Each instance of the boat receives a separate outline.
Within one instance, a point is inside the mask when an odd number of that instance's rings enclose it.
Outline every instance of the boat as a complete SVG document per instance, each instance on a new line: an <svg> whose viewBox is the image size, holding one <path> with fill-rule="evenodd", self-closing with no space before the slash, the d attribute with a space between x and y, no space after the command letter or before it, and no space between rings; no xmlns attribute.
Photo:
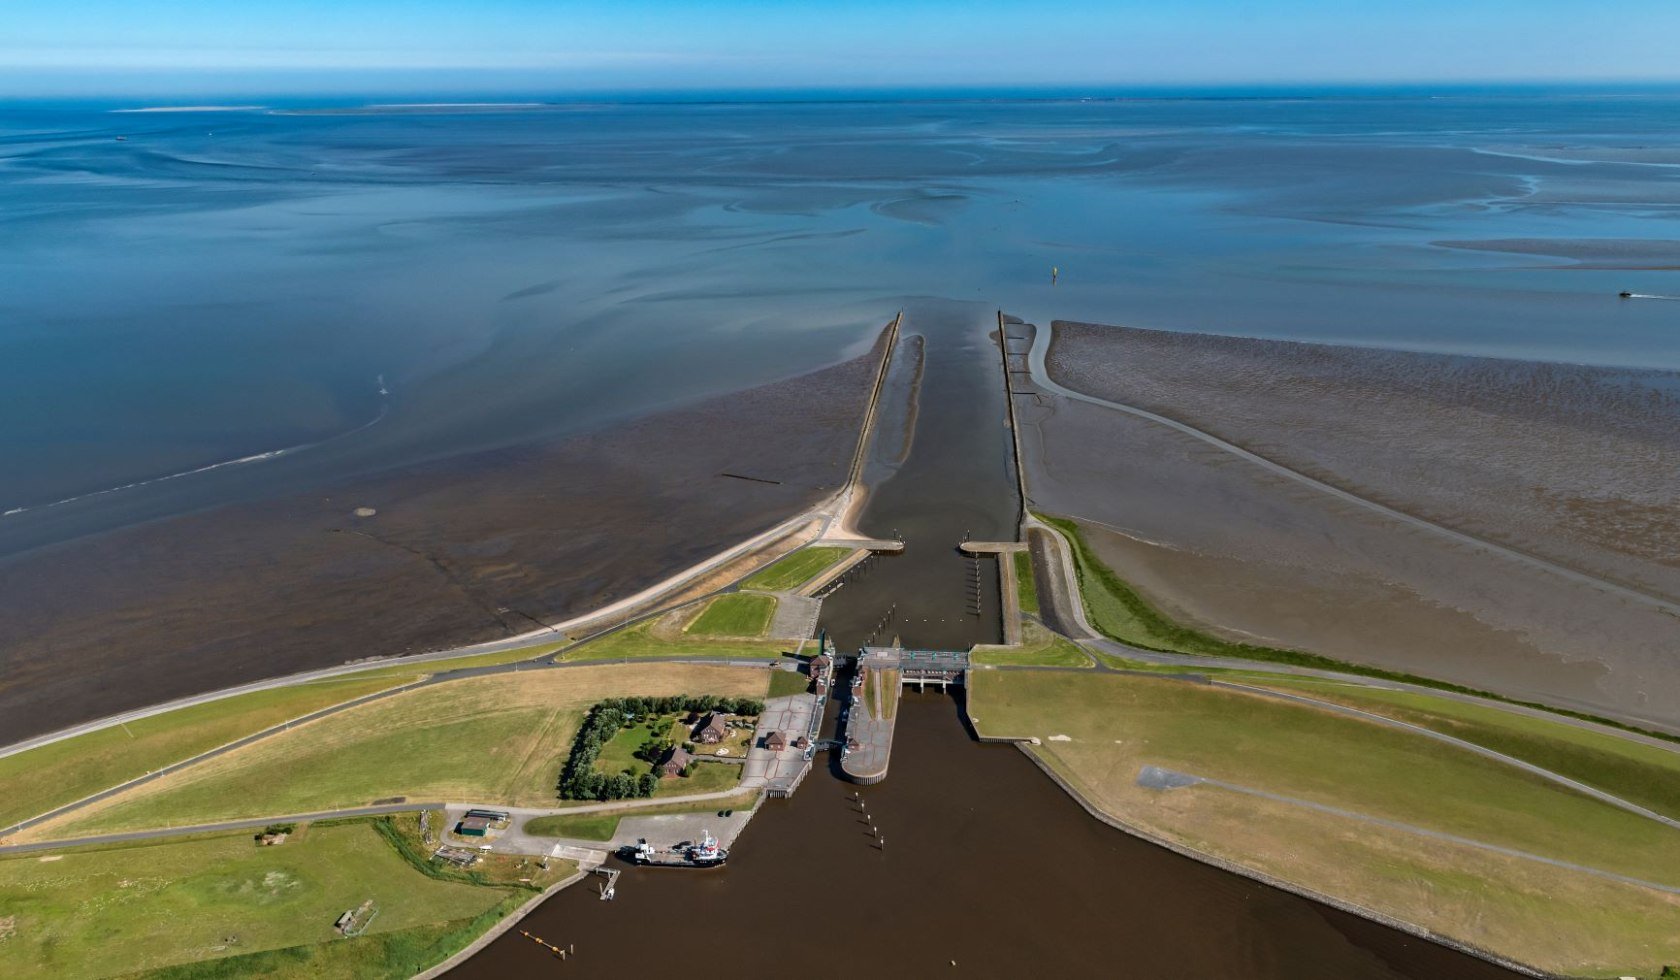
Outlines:
<svg viewBox="0 0 1680 980"><path fill-rule="evenodd" d="M682 842L669 848L659 849L650 844L644 838L634 845L626 845L620 849L620 857L638 866L708 868L722 866L728 859L728 850L719 846L717 839L704 831L700 842Z"/></svg>
<svg viewBox="0 0 1680 980"><path fill-rule="evenodd" d="M1626 299L1628 298L1632 298L1634 294L1630 291L1624 290L1618 293L1620 298Z"/></svg>

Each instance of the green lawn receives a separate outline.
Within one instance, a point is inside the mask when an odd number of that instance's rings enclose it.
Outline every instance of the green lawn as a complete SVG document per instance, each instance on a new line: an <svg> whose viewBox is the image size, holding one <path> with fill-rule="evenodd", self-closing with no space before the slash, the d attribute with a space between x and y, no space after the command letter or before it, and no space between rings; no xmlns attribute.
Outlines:
<svg viewBox="0 0 1680 980"><path fill-rule="evenodd" d="M293 718L379 690L398 685L418 675L412 669L403 675L383 674L372 678L361 675L263 691L217 700L86 734L0 759L0 827L11 824Z"/></svg>
<svg viewBox="0 0 1680 980"><path fill-rule="evenodd" d="M720 792L734 788L740 781L744 769L740 764L715 762L696 762L691 775L686 777L661 778L654 795L655 799Z"/></svg>
<svg viewBox="0 0 1680 980"><path fill-rule="evenodd" d="M374 702L281 734L127 793L117 799L25 833L39 839L351 807L398 795L415 802L460 800L517 805L553 804L556 782L583 714L591 704L609 696L702 693L761 696L767 683L762 669L660 664L538 670L476 677L433 686Z"/></svg>
<svg viewBox="0 0 1680 980"><path fill-rule="evenodd" d="M608 841L615 835L622 815L618 813L587 813L583 814L548 816L532 818L524 823L523 832L535 836L568 838L577 840Z"/></svg>
<svg viewBox="0 0 1680 980"><path fill-rule="evenodd" d="M772 698L788 696L806 693L810 686L810 678L805 674L799 671L776 670L771 672L768 696Z"/></svg>
<svg viewBox="0 0 1680 980"><path fill-rule="evenodd" d="M614 774L628 770L638 775L649 770L652 764L635 757L635 753L648 743L660 738L668 738L677 715L666 714L647 719L639 719L634 726L622 729L603 745L595 763L595 768L603 773Z"/></svg>
<svg viewBox="0 0 1680 980"><path fill-rule="evenodd" d="M1340 715L1184 681L1113 674L981 671L974 674L969 707L985 734L1040 736L1044 753L1095 779L1104 793L1128 793L1140 765L1152 764L1664 883L1680 885L1680 832L1564 789L1506 765L1421 736Z"/></svg>
<svg viewBox="0 0 1680 980"><path fill-rule="evenodd" d="M685 629L689 635L713 637L733 637L756 638L764 635L775 612L777 601L773 596L750 593L732 593L713 598L703 610Z"/></svg>
<svg viewBox="0 0 1680 980"><path fill-rule="evenodd" d="M1040 609L1039 601L1031 554L1026 551L1014 552L1012 558L1016 575L1018 599L1021 613L1038 615Z"/></svg>
<svg viewBox="0 0 1680 980"><path fill-rule="evenodd" d="M1380 690L1336 681L1266 675L1241 676L1242 682L1281 689L1341 703L1447 734L1524 760L1672 817L1680 818L1680 751L1635 742L1623 737L1482 705L1415 693Z"/></svg>
<svg viewBox="0 0 1680 980"><path fill-rule="evenodd" d="M740 584L742 588L769 591L783 591L793 589L805 583L850 553L850 549L839 547L808 547L792 553L755 573Z"/></svg>
<svg viewBox="0 0 1680 980"><path fill-rule="evenodd" d="M11 978L113 975L158 968L190 961L321 943L349 945L331 927L339 914L372 898L380 911L355 953L358 967L341 976L401 975L434 961L392 963L388 958L396 947L424 954L427 945L408 935L396 946L379 938L421 928L434 931L433 942L454 924L494 911L513 895L512 890L430 879L416 871L367 823L312 828L279 847L258 848L248 834L0 859L0 919L11 917L15 934L0 943L0 974ZM281 965L311 958L301 952L274 959ZM215 975L225 969L211 965L185 975ZM312 976L319 970L283 969L281 975Z"/></svg>

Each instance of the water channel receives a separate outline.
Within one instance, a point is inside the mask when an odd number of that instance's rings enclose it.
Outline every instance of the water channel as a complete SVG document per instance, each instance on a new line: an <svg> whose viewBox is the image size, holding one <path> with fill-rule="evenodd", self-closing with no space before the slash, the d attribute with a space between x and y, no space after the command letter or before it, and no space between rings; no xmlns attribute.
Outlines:
<svg viewBox="0 0 1680 980"><path fill-rule="evenodd" d="M768 801L740 839L727 867L710 871L628 869L612 902L601 902L592 886L574 886L542 905L520 927L578 952L566 962L511 931L450 975L461 978L704 970L743 976L981 976L1312 978L1504 978L1512 974L1474 958L1165 851L1094 821L1012 746L975 743L964 725L959 695L905 695L888 780L861 790L818 769L792 799ZM928 304L907 310L902 350L925 354L898 358L869 473L879 479L863 523L869 534L904 536L905 555L885 560L825 602L824 621L844 651L873 630L884 607L899 606L891 631L912 646L948 648L997 639L995 568L985 571L991 593L978 618L967 611L969 564L954 548L966 533L979 540L1013 537L1015 495L992 313L966 305ZM884 840L877 848L870 821Z"/></svg>

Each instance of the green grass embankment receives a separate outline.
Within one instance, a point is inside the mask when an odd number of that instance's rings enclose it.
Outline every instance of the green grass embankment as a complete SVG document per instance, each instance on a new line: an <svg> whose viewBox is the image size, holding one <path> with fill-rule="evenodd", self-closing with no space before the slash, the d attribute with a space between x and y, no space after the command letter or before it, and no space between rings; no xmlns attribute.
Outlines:
<svg viewBox="0 0 1680 980"><path fill-rule="evenodd" d="M1482 705L1402 691L1391 691L1329 680L1239 675L1230 679L1338 703L1433 730L1520 759L1610 793L1657 812L1680 820L1680 752L1634 741L1616 735Z"/></svg>
<svg viewBox="0 0 1680 980"><path fill-rule="evenodd" d="M1401 682L1534 708L1680 744L1680 735L1647 729L1590 714L1514 698L1434 678L1349 662L1304 651L1231 641L1182 624L1164 615L1095 555L1074 519L1039 516L1041 520L1057 529L1072 546L1076 572L1085 609L1092 626L1111 639L1147 650L1286 664Z"/></svg>
<svg viewBox="0 0 1680 980"><path fill-rule="evenodd" d="M971 659L975 664L1089 668L1095 666L1092 657L1080 646L1035 622L1025 622L1023 626L1023 644L1019 647L987 645L974 647Z"/></svg>
<svg viewBox="0 0 1680 980"><path fill-rule="evenodd" d="M1038 594L1030 551L1020 551L1013 554L1012 558L1016 576L1018 601L1022 614L1037 615L1040 610Z"/></svg>
<svg viewBox="0 0 1680 980"><path fill-rule="evenodd" d="M670 639L663 638L654 629L653 621L646 621L625 628L566 651L560 658L566 661L594 661L664 657L735 659L773 659L793 651L793 646L780 641L711 637L685 633Z"/></svg>
<svg viewBox="0 0 1680 980"><path fill-rule="evenodd" d="M808 547L787 555L741 582L741 588L768 591L784 591L799 587L849 554L850 550L845 547Z"/></svg>
<svg viewBox="0 0 1680 980"><path fill-rule="evenodd" d="M99 730L0 759L0 826L10 825L302 715L401 684L419 675L411 670L401 675L355 676L268 690L217 700Z"/></svg>

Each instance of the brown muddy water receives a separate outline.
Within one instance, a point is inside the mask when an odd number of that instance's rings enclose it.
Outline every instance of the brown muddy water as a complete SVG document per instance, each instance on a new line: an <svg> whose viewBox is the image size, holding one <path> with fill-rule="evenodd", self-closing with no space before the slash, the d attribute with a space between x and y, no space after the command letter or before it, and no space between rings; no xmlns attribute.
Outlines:
<svg viewBox="0 0 1680 980"><path fill-rule="evenodd" d="M514 976L611 976L638 971L707 971L756 976L957 976L1198 977L1308 979L1509 977L1509 973L1471 957L1188 859L1114 830L1092 818L1012 746L974 742L958 701L944 696L907 694L902 702L889 778L863 789L836 778L824 758L792 799L769 801L740 837L727 867L708 871L624 868L614 902L602 902L592 881L563 891L525 919L520 928L577 952L566 962L512 930L449 975L459 980ZM868 472L873 491L863 525L873 535L903 534L907 550L851 582L824 605L824 621L845 651L895 602L900 611L892 627L908 644L934 647L996 640L996 568L987 569L982 616L967 614L967 561L954 549L963 536L1012 538L1017 503L1002 402L1001 366L988 311L943 303L907 309L903 342Z"/></svg>
<svg viewBox="0 0 1680 980"><path fill-rule="evenodd" d="M1021 977L1025 976L1287 978L1507 978L1512 974L1479 960L1173 854L1109 828L1088 816L1013 747L971 741L951 697L910 694L903 700L890 778L860 791L818 769L791 800L768 802L742 835L726 868L710 871L626 869L613 902L601 902L591 881L559 893L519 926L555 944L576 946L576 955L564 963L514 930L449 975L457 980L514 976L607 976L642 970L716 969L733 975ZM851 795L856 790L887 844L878 849Z"/></svg>
<svg viewBox="0 0 1680 980"><path fill-rule="evenodd" d="M859 525L864 532L878 538L900 537L905 543L903 554L874 556L823 602L821 624L842 652L897 639L912 649L961 649L1002 639L996 561L966 558L958 549L964 540L1015 540L1018 502L1003 393L1001 355L995 340L996 312L976 304L922 300L906 310L865 473L869 496Z"/></svg>

